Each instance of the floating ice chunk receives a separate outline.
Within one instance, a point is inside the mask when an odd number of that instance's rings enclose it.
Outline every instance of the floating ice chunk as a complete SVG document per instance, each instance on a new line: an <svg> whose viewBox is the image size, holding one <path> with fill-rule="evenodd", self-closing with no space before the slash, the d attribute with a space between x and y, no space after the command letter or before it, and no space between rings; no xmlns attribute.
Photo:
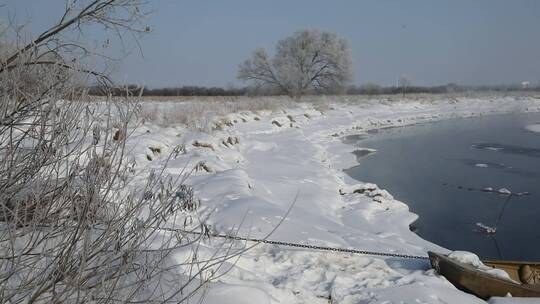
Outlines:
<svg viewBox="0 0 540 304"><path fill-rule="evenodd" d="M497 191L499 194L503 194L508 195L512 194L512 192L506 188L501 188Z"/></svg>
<svg viewBox="0 0 540 304"><path fill-rule="evenodd" d="M492 192L495 190L491 187L486 187L482 189L482 191L487 192Z"/></svg>
<svg viewBox="0 0 540 304"><path fill-rule="evenodd" d="M452 259L461 263L470 265L474 267L483 272L502 279L513 281L510 277L505 271L487 266L482 263L478 256L473 253L464 251L454 251L447 256Z"/></svg>
<svg viewBox="0 0 540 304"><path fill-rule="evenodd" d="M493 234L496 233L496 229L495 227L491 227L484 224L480 222L477 222L476 225L477 226L483 230L485 232L489 234Z"/></svg>
<svg viewBox="0 0 540 304"><path fill-rule="evenodd" d="M531 132L533 132L540 133L540 124L533 124L525 126L525 129Z"/></svg>
<svg viewBox="0 0 540 304"><path fill-rule="evenodd" d="M476 166L474 167L487 168L488 166L489 165L482 163L478 163L474 165Z"/></svg>

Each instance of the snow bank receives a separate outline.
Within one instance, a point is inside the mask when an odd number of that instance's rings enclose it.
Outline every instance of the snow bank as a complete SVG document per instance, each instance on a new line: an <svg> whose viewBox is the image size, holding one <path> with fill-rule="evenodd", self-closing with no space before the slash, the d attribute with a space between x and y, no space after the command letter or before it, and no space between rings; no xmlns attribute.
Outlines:
<svg viewBox="0 0 540 304"><path fill-rule="evenodd" d="M167 127L148 122L134 133L128 149L136 161L137 178L143 180L148 172L160 167L175 146L183 145L183 152L169 160L167 172L175 176L195 169L187 180L194 188L213 230L222 233L235 229L241 236L264 237L281 222L269 239L298 243L427 256L428 250L446 253L445 249L424 240L409 230L409 226L417 217L405 203L395 200L391 194L374 184L358 183L342 171L358 163L353 151L357 148L342 141L341 137L386 127L394 127L460 117L470 117L495 113L540 111L540 101L532 98L517 98L511 97L483 99L398 100L376 99L359 102L347 101L345 96L340 103L333 103L329 96L326 104L296 103L294 107L254 112L248 111L224 115L212 132L201 132L169 120ZM357 255L260 245L230 263L230 270L223 273L219 280L210 286L206 303L455 303L486 303L478 298L459 291L432 270L427 261ZM162 107L173 114L172 103ZM205 243L210 251L218 242ZM176 256L180 264L184 256L180 251ZM292 205L292 210L284 221L283 217Z"/></svg>

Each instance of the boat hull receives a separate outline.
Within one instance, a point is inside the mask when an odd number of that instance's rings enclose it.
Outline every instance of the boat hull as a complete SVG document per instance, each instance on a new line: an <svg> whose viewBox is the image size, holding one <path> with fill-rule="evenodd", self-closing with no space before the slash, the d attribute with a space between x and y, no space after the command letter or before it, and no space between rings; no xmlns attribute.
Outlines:
<svg viewBox="0 0 540 304"><path fill-rule="evenodd" d="M487 299L494 296L503 297L509 294L514 297L540 297L540 285L530 285L522 284L494 276L479 270L470 265L458 262L449 258L445 255L432 252L428 252L432 267L454 285L461 290L471 293L483 299ZM502 266L497 268L505 270Z"/></svg>

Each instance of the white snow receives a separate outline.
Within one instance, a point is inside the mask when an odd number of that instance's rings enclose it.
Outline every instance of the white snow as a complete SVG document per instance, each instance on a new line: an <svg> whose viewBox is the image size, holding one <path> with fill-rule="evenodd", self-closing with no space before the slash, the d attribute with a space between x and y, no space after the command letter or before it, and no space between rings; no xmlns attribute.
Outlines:
<svg viewBox="0 0 540 304"><path fill-rule="evenodd" d="M329 96L326 104L299 103L289 108L272 111L244 112L225 115L228 122L211 132L192 131L180 125L160 126L148 123L136 130L128 149L136 160L138 177L142 180L151 169L158 168L176 145L184 144L186 153L170 160L167 171L174 176L190 170L202 160L208 169L196 171L186 180L194 187L203 207L210 216L211 227L222 234L236 228L241 236L264 237L278 224L292 205L291 213L268 239L298 243L427 256L428 250L446 253L450 251L424 240L409 230L409 226L417 217L405 203L395 200L390 193L373 184L357 182L341 171L355 165L357 160L353 153L358 148L344 143L339 136L363 133L372 129L400 126L439 120L499 113L540 111L540 99L512 97L484 98L397 100L376 99L357 102L353 98L333 104ZM210 286L206 303L460 303L486 303L480 299L458 290L431 269L427 261L326 252L261 244L248 251L230 265L231 269ZM152 108L169 111L175 104L150 103ZM160 147L161 153L153 153L148 147ZM205 245L211 251L214 242ZM239 139L229 143L229 136Z"/></svg>
<svg viewBox="0 0 540 304"><path fill-rule="evenodd" d="M534 132L540 133L540 124L530 124L532 125L528 125L524 128L529 131Z"/></svg>
<svg viewBox="0 0 540 304"><path fill-rule="evenodd" d="M502 270L493 268L485 265L482 263L478 256L473 253L469 252L461 251L454 251L449 254L448 257L461 263L470 265L481 271L489 274L496 277L514 282L510 277L509 274Z"/></svg>

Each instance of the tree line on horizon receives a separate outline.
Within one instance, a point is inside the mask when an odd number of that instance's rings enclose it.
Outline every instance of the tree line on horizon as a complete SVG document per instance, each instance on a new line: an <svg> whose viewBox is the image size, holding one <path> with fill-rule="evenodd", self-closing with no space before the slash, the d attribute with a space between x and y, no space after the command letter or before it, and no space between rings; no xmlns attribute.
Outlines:
<svg viewBox="0 0 540 304"><path fill-rule="evenodd" d="M152 88L147 88L132 84L129 85L117 86L113 88L108 87L106 90L98 85L88 87L89 95L100 96L105 96L111 94L114 96L163 96L165 97L185 96L275 96L284 95L281 91L263 90L248 86L244 87L230 87L226 88L218 87L196 86L187 86ZM434 86L417 86L411 85L406 87L394 86L383 86L369 83L371 84L355 85L348 86L344 91L338 93L332 92L331 95L339 94L344 95L385 95L408 94L437 94L486 91L503 92L517 92L521 91L530 92L540 92L540 85L525 87L517 84L501 85L486 85L480 86L449 84ZM325 92L313 92L308 95L329 95Z"/></svg>

